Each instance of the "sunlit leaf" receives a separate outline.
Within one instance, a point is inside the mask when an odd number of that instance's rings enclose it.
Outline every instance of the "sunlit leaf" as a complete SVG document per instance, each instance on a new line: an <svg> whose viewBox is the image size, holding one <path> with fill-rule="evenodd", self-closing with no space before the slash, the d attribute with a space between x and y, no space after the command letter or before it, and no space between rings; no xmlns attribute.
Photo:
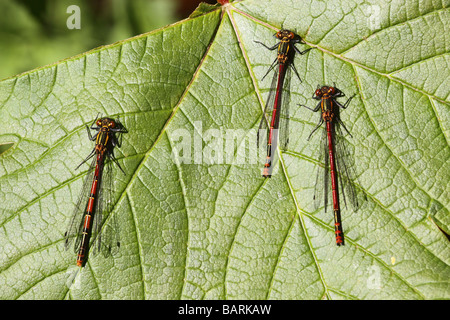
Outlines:
<svg viewBox="0 0 450 320"><path fill-rule="evenodd" d="M0 82L0 144L13 143L14 148L0 156L0 297L4 299L431 299L449 299L450 258L448 241L450 189L448 32L449 26L448 1L379 1L373 4L342 1L279 1L243 0L223 7L200 9L188 19L165 28L89 52L25 74ZM63 236L87 168L74 169L93 148L84 125L92 122L98 112L111 117L119 116L128 130L115 154L128 175L117 175L114 211L120 223L121 247L119 253L109 257L91 255L83 271L75 267L75 253L64 250ZM334 84L348 95L357 94L341 117L354 138L345 137L354 163L355 185L362 208L341 210L347 245L338 248L335 244L332 213L313 209L312 200L320 149L318 136L306 141L319 116L297 105L314 103L311 97L318 84ZM253 41L258 40L272 46L278 41L271 35L280 28L292 29L308 42L301 48L314 47L307 55L296 57L295 64L304 82L291 78L289 147L280 153L275 176L266 180L261 177L262 164L245 157L252 149L271 79L260 80L277 55ZM190 157L180 158L181 137L190 139ZM210 152L218 141L224 153ZM230 148L224 148L229 137L235 138Z"/></svg>

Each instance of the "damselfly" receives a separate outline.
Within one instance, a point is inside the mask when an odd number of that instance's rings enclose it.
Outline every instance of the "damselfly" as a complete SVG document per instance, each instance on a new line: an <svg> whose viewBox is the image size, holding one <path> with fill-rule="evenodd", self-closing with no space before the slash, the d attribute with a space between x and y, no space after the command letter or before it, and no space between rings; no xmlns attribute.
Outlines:
<svg viewBox="0 0 450 320"><path fill-rule="evenodd" d="M105 254L110 253L114 247L118 248L120 244L118 236L118 226L114 215L111 221L110 228L103 230L105 227L103 219L104 214L111 212L112 206L113 179L112 177L113 171L111 167L111 162L114 162L125 175L125 173L114 155L114 148L121 145L121 134L128 132L118 120L114 120L110 118L100 118L96 117L90 128L86 125L90 141L95 141L95 147L85 160L78 165L77 169L84 163L94 157L91 163L84 181L82 190L79 197L67 230L65 234L65 248L68 249L73 238L76 238L74 248L74 250L77 255L77 266L84 266L89 249L89 244L91 236L95 233L97 244L95 248L94 253L101 251ZM96 134L93 137L90 130L97 130Z"/></svg>
<svg viewBox="0 0 450 320"><path fill-rule="evenodd" d="M257 144L258 148L263 139L267 142L267 151L263 173L263 178L271 177L272 173L274 156L278 141L280 140L283 147L286 147L288 140L288 118L289 118L287 105L289 100L289 86L290 76L285 74L290 70L289 67L294 70L297 77L301 80L293 62L294 57L296 53L303 55L307 53L311 48L301 51L294 45L297 43L304 43L301 37L288 30L281 30L273 35L281 41L274 46L269 47L259 41L255 41L270 50L277 50L277 56L271 66L262 79L266 77L268 73L278 65L278 70L275 70L265 108L264 113L259 128L257 138ZM285 127L283 134L279 139L278 132L280 127ZM285 124L280 126L280 118ZM288 78L284 90L285 79ZM280 114L283 108L283 115ZM282 108L282 103L284 103L284 107ZM266 126L269 122L270 126Z"/></svg>
<svg viewBox="0 0 450 320"><path fill-rule="evenodd" d="M358 204L355 191L350 179L351 168L345 161L348 155L345 149L345 144L341 142L337 145L336 140L343 136L340 127L342 126L351 138L351 135L340 118L340 109L346 109L354 96L350 97L343 105L335 99L346 96L343 92L334 86L318 86L312 98L320 101L314 109L304 106L314 112L321 110L321 117L319 122L308 137L308 141L315 131L325 122L327 129L323 131L322 140L322 144L323 148L321 152L325 166L323 182L323 192L324 208L326 213L328 202L329 180L328 170L329 168L331 179L331 193L332 191L336 244L339 246L344 245L344 237L341 220L339 196L339 187L345 204L347 205L346 193L355 208L357 208ZM320 191L318 187L322 185L319 180L319 170L316 177L316 187L314 197L317 208ZM339 175L336 173L338 169ZM345 189L345 192L341 190Z"/></svg>

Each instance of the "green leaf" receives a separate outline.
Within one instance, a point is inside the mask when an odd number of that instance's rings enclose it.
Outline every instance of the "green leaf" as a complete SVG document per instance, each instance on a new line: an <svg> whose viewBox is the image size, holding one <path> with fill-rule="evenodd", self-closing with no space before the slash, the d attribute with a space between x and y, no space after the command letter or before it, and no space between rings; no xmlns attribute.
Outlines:
<svg viewBox="0 0 450 320"><path fill-rule="evenodd" d="M450 172L449 129L449 42L447 38L449 23L448 1L403 1L375 2L321 1L301 2L246 0L215 9L202 10L185 21L71 58L0 82L0 145L14 143L13 147L0 155L0 298L7 299L449 299L450 258L448 241L442 231L449 233ZM75 253L64 250L64 236L87 166L74 170L94 146L87 138L84 124L90 124L98 113L120 118L128 130L116 154L127 175L116 174L113 215L120 221L121 246L118 253L108 257L90 255L86 267L81 270L75 267ZM332 212L311 209L319 151L319 138L306 139L320 116L296 105L313 103L311 96L318 84L335 83L347 96L357 94L348 108L340 115L354 138L345 138L354 161L355 185L362 209L342 209L346 246L337 248L335 244ZM275 45L274 32L282 27L296 31L314 49L294 60L303 82L292 76L288 150L279 152L280 160L272 179L261 178L262 165L244 156L251 153L271 79L260 80L276 56L253 40ZM187 135L193 147L179 151ZM226 149L224 139L231 136L235 143Z"/></svg>

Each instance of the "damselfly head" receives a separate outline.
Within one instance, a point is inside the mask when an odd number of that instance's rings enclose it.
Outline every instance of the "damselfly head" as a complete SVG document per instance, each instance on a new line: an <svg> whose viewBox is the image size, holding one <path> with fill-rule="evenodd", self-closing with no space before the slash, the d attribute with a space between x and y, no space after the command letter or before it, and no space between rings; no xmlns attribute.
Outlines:
<svg viewBox="0 0 450 320"><path fill-rule="evenodd" d="M279 31L274 35L277 39L283 39L288 38L286 39L293 40L295 36L295 35L292 31L284 29Z"/></svg>
<svg viewBox="0 0 450 320"><path fill-rule="evenodd" d="M328 93L329 93L329 91L330 87L326 86L322 86L321 91L321 95Z"/></svg>
<svg viewBox="0 0 450 320"><path fill-rule="evenodd" d="M329 95L334 95L338 90L337 88L330 86L322 86L319 90L319 88L316 89L315 94L317 96L321 97L326 94Z"/></svg>
<svg viewBox="0 0 450 320"><path fill-rule="evenodd" d="M115 128L117 125L116 121L110 118L101 118L96 121L97 126L102 127Z"/></svg>

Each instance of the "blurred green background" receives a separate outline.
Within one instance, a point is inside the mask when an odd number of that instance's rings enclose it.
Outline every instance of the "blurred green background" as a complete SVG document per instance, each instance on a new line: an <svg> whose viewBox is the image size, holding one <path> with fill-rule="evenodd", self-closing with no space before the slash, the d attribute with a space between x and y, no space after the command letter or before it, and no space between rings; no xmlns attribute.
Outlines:
<svg viewBox="0 0 450 320"><path fill-rule="evenodd" d="M216 0L79 0L0 0L0 11L2 15L0 22L0 79L2 79L82 53L99 46L108 44L156 29L188 17L201 2L215 4ZM73 13L67 13L67 8L71 5L76 5L80 8L81 24L81 29L68 29L66 22Z"/></svg>

